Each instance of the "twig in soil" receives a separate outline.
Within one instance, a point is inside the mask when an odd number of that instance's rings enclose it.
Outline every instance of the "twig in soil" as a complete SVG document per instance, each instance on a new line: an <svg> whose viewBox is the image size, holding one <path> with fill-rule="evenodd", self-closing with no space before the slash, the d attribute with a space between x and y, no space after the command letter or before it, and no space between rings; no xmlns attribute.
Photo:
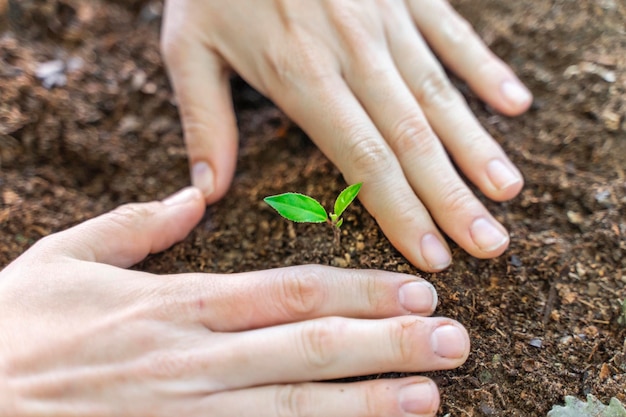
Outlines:
<svg viewBox="0 0 626 417"><path fill-rule="evenodd" d="M558 283L563 281L564 277L568 276L571 269L570 265L565 265L560 269L558 277L550 281L550 288L548 294L548 299L545 306L543 318L543 325L546 326L551 316L551 315L557 296L556 286Z"/></svg>
<svg viewBox="0 0 626 417"><path fill-rule="evenodd" d="M471 413L466 410L454 405L448 404L448 407L457 411L461 413L470 417L474 416L474 414L473 412Z"/></svg>
<svg viewBox="0 0 626 417"><path fill-rule="evenodd" d="M506 403L504 398L497 384L492 384L492 386L494 389L496 393L496 395L500 401L502 405L503 409L506 409Z"/></svg>
<svg viewBox="0 0 626 417"><path fill-rule="evenodd" d="M550 288L548 294L548 299L545 306L543 317L543 325L545 326L549 322L550 318L555 302L557 293L556 290L556 284L554 281L550 283Z"/></svg>

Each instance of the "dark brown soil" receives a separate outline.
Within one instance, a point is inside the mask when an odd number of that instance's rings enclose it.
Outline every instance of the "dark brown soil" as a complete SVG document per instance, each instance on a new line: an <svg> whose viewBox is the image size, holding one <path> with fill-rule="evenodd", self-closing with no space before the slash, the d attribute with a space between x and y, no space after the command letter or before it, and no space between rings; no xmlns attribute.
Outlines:
<svg viewBox="0 0 626 417"><path fill-rule="evenodd" d="M458 0L453 2L477 29L491 48L513 66L537 97L531 112L514 120L495 114L459 83L477 116L523 171L527 185L521 196L509 203L485 203L511 231L511 249L495 260L476 260L457 248L453 266L444 273L427 275L441 294L438 314L454 317L468 327L473 342L472 355L459 370L433 373L443 392L441 416L542 416L566 395L582 397L591 392L605 402L613 395L626 402L626 330L617 324L621 301L626 296L626 4L622 0ZM19 0L20 12L0 17L0 28L14 28L0 37L0 265L5 265L39 238L130 201L143 201L163 197L188 184L186 156L179 121L158 51L159 3L52 0ZM327 207L345 185L338 171L283 114L237 79L233 84L241 130L241 147L237 173L228 197L209 208L204 220L183 243L142 263L138 268L158 273L190 271L233 272L309 263L418 273L388 242L371 217L358 203L348 210L341 249L332 250L332 232L326 227L288 224L262 203L263 196L286 191L299 191L318 197ZM60 59L68 68L37 75L44 62ZM49 90L42 83L61 83ZM8 4L0 0L0 11Z"/></svg>

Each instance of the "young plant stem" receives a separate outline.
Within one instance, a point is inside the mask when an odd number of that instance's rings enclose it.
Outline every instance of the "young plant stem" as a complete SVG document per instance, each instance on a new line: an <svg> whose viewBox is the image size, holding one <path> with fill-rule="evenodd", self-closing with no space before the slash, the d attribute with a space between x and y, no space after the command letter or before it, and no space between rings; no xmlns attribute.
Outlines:
<svg viewBox="0 0 626 417"><path fill-rule="evenodd" d="M341 232L340 227L342 223L342 219L339 218L336 214L332 213L330 213L328 219L327 218L327 223L332 227L334 235L334 242L335 248L339 248L340 244Z"/></svg>
<svg viewBox="0 0 626 417"><path fill-rule="evenodd" d="M341 233L341 229L338 227L337 227L336 223L328 222L330 223L333 230L334 236L334 242L335 248L339 249L340 245Z"/></svg>

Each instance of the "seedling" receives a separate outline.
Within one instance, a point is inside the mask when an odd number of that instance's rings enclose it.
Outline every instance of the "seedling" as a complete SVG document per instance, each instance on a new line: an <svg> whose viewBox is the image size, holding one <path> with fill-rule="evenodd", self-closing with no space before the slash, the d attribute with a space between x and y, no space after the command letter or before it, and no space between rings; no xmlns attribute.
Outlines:
<svg viewBox="0 0 626 417"><path fill-rule="evenodd" d="M335 202L334 207L334 212L328 213L318 201L311 197L303 194L295 193L286 193L267 197L263 200L279 213L283 217L293 222L308 223L328 223L333 227L335 245L339 247L340 237L340 229L343 223L342 215L347 207L351 204L358 194L363 183L358 183L349 186L340 193Z"/></svg>

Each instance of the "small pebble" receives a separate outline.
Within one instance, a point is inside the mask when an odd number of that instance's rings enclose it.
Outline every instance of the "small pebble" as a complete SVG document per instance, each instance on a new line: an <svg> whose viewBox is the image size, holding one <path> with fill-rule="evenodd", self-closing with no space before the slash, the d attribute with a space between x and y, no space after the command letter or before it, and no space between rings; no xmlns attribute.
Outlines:
<svg viewBox="0 0 626 417"><path fill-rule="evenodd" d="M513 266L518 268L522 266L523 264L520 258L516 255L512 255L510 258L510 264Z"/></svg>
<svg viewBox="0 0 626 417"><path fill-rule="evenodd" d="M588 295L593 297L594 296L598 295L600 287L599 286L599 285L594 282L590 282L589 284L588 282Z"/></svg>
<svg viewBox="0 0 626 417"><path fill-rule="evenodd" d="M333 260L333 265L337 267L344 268L345 268L348 266L348 262L345 258L341 257L335 257Z"/></svg>

